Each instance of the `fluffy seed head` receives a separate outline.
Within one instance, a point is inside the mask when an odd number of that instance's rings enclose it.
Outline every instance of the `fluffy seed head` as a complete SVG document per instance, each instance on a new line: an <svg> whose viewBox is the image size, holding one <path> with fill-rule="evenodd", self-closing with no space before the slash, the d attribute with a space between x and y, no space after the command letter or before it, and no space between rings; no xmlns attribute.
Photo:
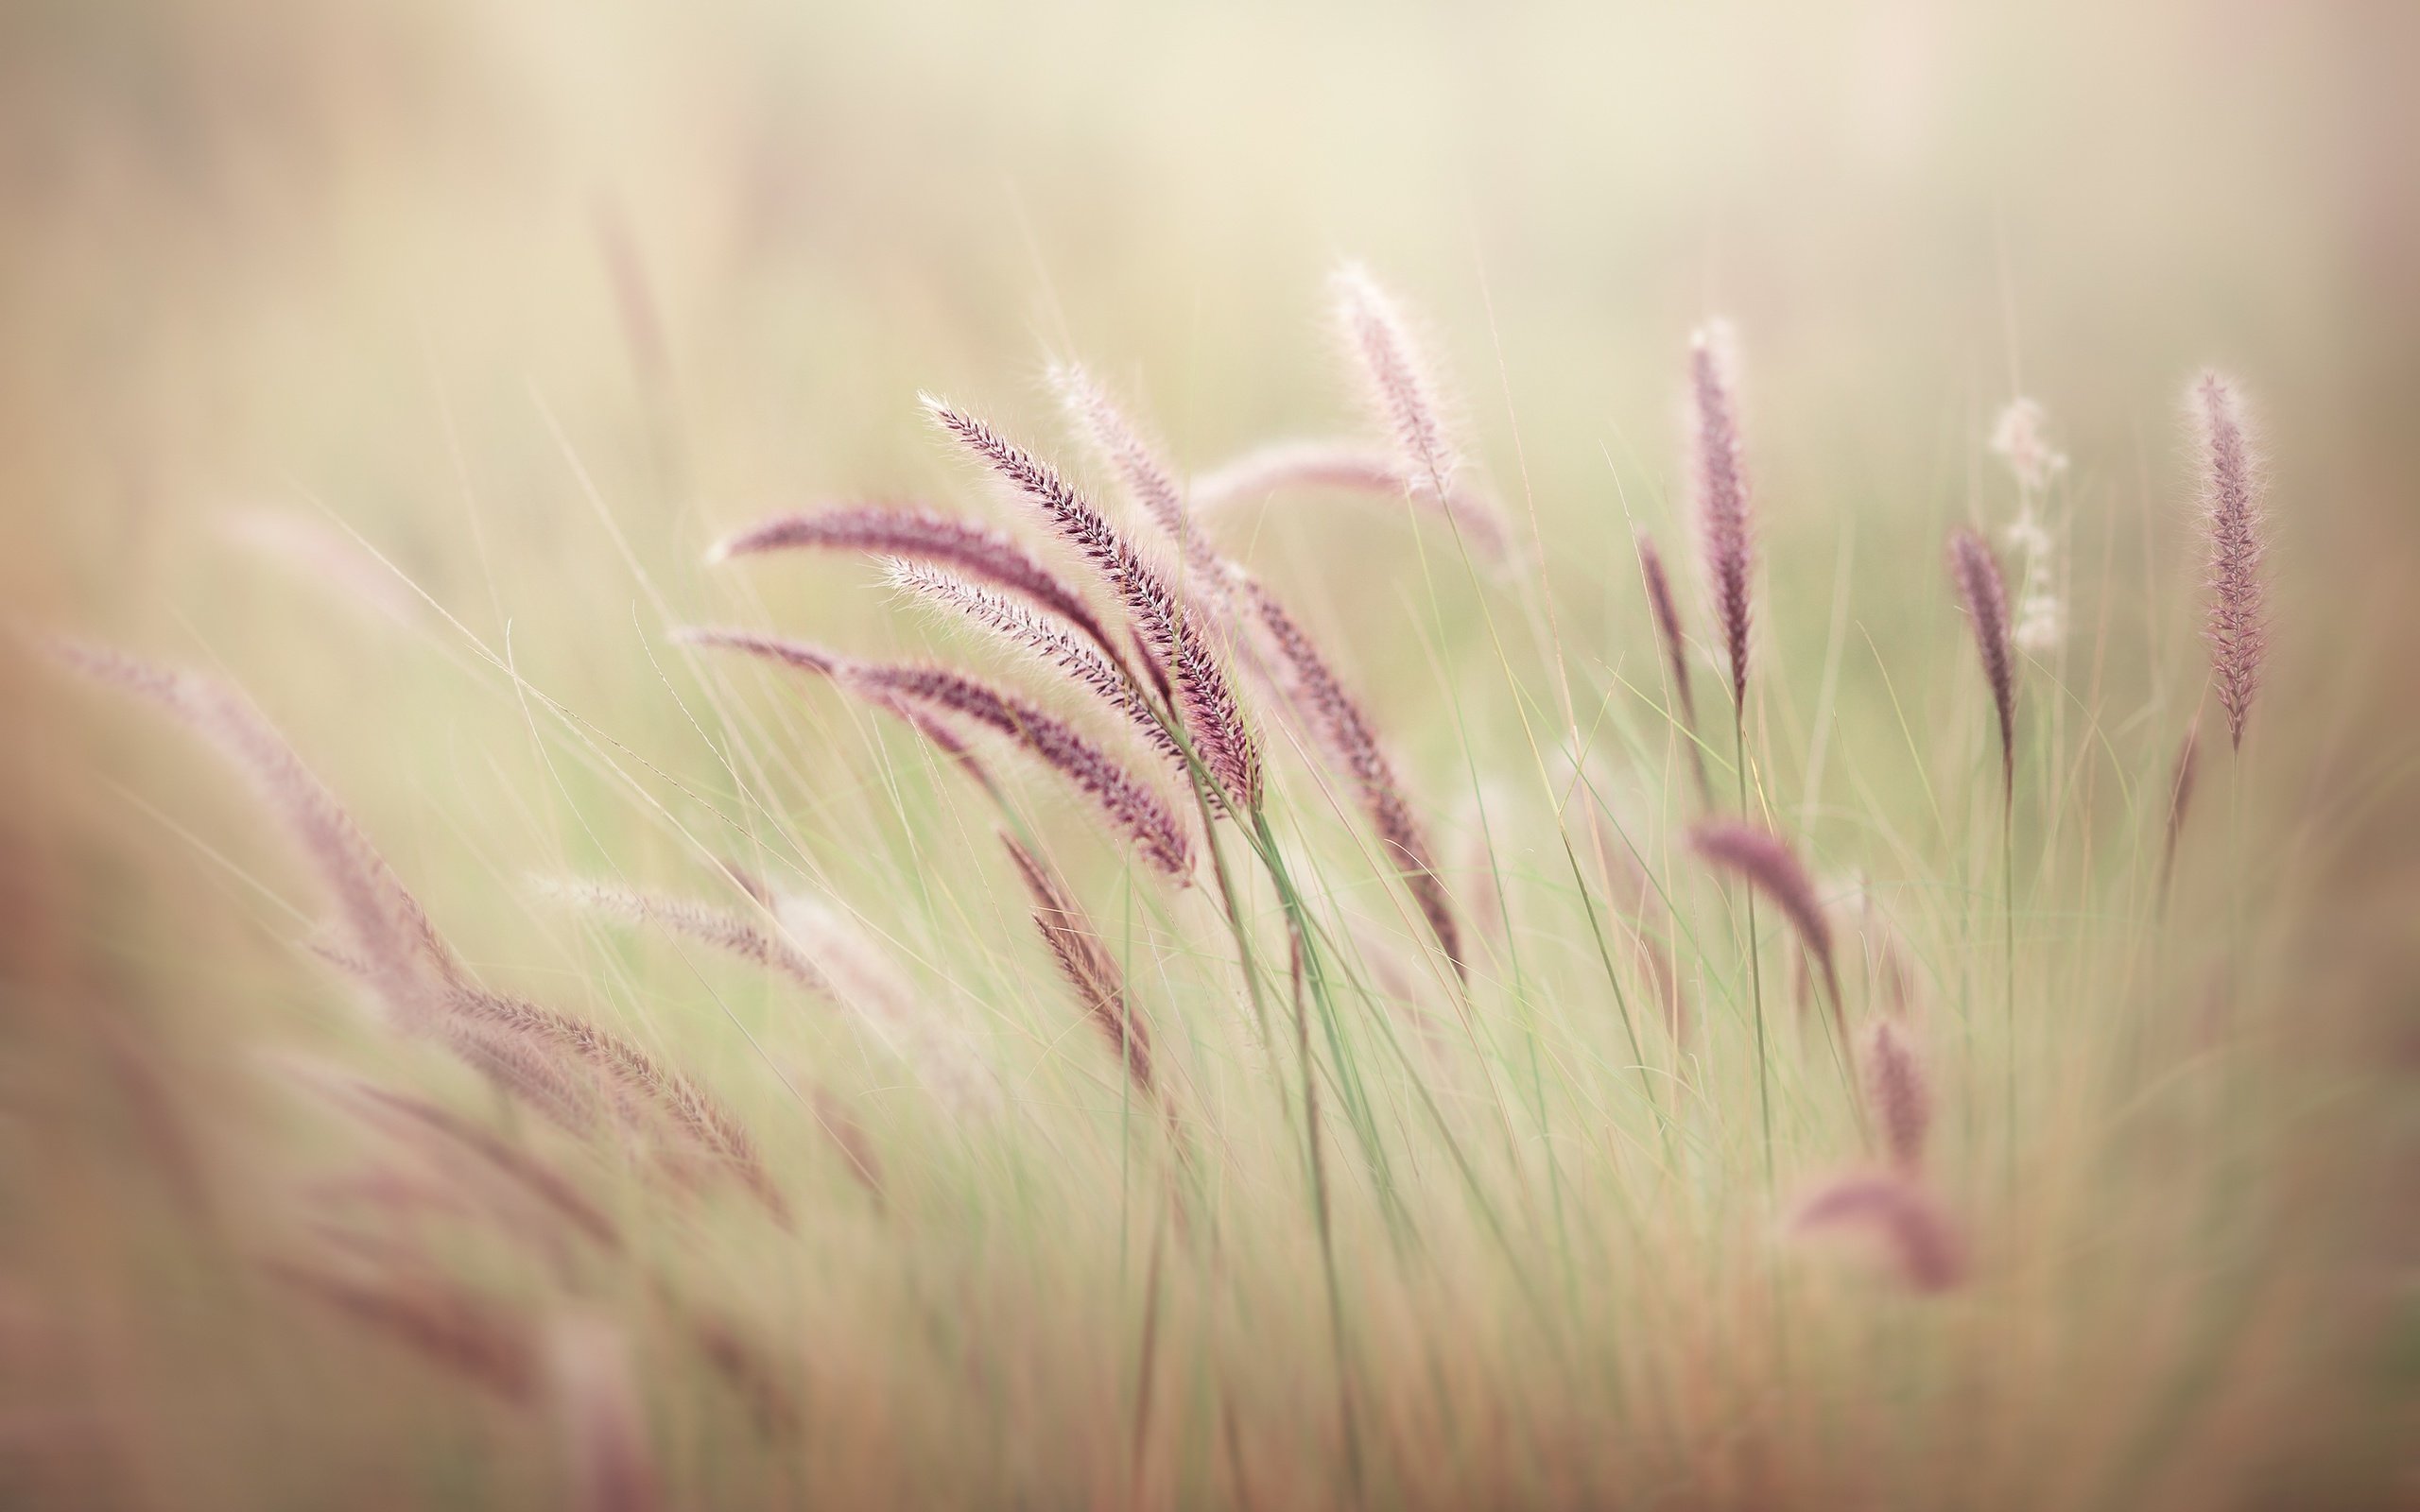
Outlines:
<svg viewBox="0 0 2420 1512"><path fill-rule="evenodd" d="M1807 873L1788 843L1758 827L1737 821L1714 821L1699 825L1690 832L1691 846L1711 867L1740 877L1773 902L1790 922L1818 969L1836 1013L1841 1000L1830 926Z"/></svg>
<svg viewBox="0 0 2420 1512"><path fill-rule="evenodd" d="M2068 458L2050 445L2047 434L2047 412L2034 399L2021 397L2012 400L1996 416L1989 443L1990 450L2002 458L2026 494L2039 493L2068 466Z"/></svg>
<svg viewBox="0 0 2420 1512"><path fill-rule="evenodd" d="M1134 505L1184 551L1188 567L1193 566L1199 537L1188 516L1183 487L1156 443L1148 438L1104 387L1082 367L1070 363L1054 365L1049 378L1078 436L1110 469Z"/></svg>
<svg viewBox="0 0 2420 1512"><path fill-rule="evenodd" d="M1147 1097L1155 1096L1150 1040L1142 1022L1132 1012L1118 962L1046 863L1005 832L1001 837L1031 899L1033 920L1081 1004L1119 1057L1138 1091Z"/></svg>
<svg viewBox="0 0 2420 1512"><path fill-rule="evenodd" d="M684 629L675 635L686 644L735 649L826 677L877 707L913 718L919 730L951 741L958 755L966 749L954 734L953 724L972 725L1002 735L1084 791L1148 861L1182 885L1188 883L1193 860L1186 832L1165 801L1073 727L1035 706L946 667L855 662L813 645L740 631Z"/></svg>
<svg viewBox="0 0 2420 1512"><path fill-rule="evenodd" d="M272 726L239 693L212 679L149 662L105 648L55 640L47 647L59 663L101 684L136 695L158 705L218 750L246 779L306 856L335 908L344 954L402 1029L424 1030L443 1015L445 999L464 979L463 970L421 906L344 808Z"/></svg>
<svg viewBox="0 0 2420 1512"><path fill-rule="evenodd" d="M2041 658L2056 650L2066 632L2066 607L2059 593L2058 576L2059 543L2051 529L2038 518L2030 501L2003 534L2007 544L2019 555L2022 568L2011 640L2016 648Z"/></svg>
<svg viewBox="0 0 2420 1512"><path fill-rule="evenodd" d="M1371 411L1393 441L1411 491L1442 496L1449 491L1458 463L1442 418L1438 387L1397 301L1358 264L1345 264L1332 277L1331 285L1337 326L1362 376Z"/></svg>
<svg viewBox="0 0 2420 1512"><path fill-rule="evenodd" d="M1750 582L1753 567L1753 531L1739 428L1732 334L1726 322L1717 321L1700 329L1691 339L1688 406L1695 497L1709 592L1722 629L1736 710L1744 708L1751 624Z"/></svg>
<svg viewBox="0 0 2420 1512"><path fill-rule="evenodd" d="M1192 479L1188 501L1195 513L1204 515L1257 504L1274 494L1291 491L1329 491L1397 500L1409 497L1442 513L1457 535L1480 558L1500 571L1512 565L1513 545L1495 504L1466 483L1449 478L1443 496L1421 485L1394 454L1353 439L1307 439L1277 442L1251 451Z"/></svg>
<svg viewBox="0 0 2420 1512"><path fill-rule="evenodd" d="M2010 639L2006 591L1999 566L1988 544L1975 531L1962 527L1951 533L1948 548L1949 569L1969 621L1994 700L2003 762L2004 798L2013 801L2014 670Z"/></svg>
<svg viewBox="0 0 2420 1512"><path fill-rule="evenodd" d="M1241 579L1241 588L1286 672L1294 704L1309 718L1315 736L1354 783L1356 794L1386 850L1398 868L1439 945L1460 976L1468 979L1459 930L1448 897L1436 871L1432 850L1361 707L1296 621L1267 589L1253 579Z"/></svg>
<svg viewBox="0 0 2420 1512"><path fill-rule="evenodd" d="M1883 1134L1885 1146L1895 1169L1911 1176L1920 1166L1932 1114L1929 1086L1914 1044L1900 1022L1888 1017L1876 1019L1866 1033L1863 1060L1864 1079L1870 1108Z"/></svg>
<svg viewBox="0 0 2420 1512"><path fill-rule="evenodd" d="M927 565L890 558L886 572L892 586L935 609L963 617L1062 673L1114 712L1182 772L1185 765L1182 749L1151 712L1129 677L1090 644L1018 601Z"/></svg>
<svg viewBox="0 0 2420 1512"><path fill-rule="evenodd" d="M924 403L938 423L1016 490L1048 525L1084 556L1127 610L1132 629L1151 666L1167 679L1187 735L1206 769L1229 798L1246 809L1258 805L1261 776L1259 757L1222 665L1199 619L1128 539L1052 470L982 422L928 396Z"/></svg>
<svg viewBox="0 0 2420 1512"><path fill-rule="evenodd" d="M1864 1231L1879 1241L1906 1283L1919 1292L1935 1293L1956 1287L1966 1276L1965 1246L1956 1225L1928 1190L1903 1175L1851 1175L1829 1181L1806 1199L1789 1224L1791 1233L1806 1234L1842 1228Z"/></svg>
<svg viewBox="0 0 2420 1512"><path fill-rule="evenodd" d="M977 523L922 508L877 506L846 506L818 511L789 514L768 520L721 541L709 553L709 560L786 549L855 550L940 565L1014 595L1067 622L1114 659L1123 656L1078 592L1005 533Z"/></svg>
<svg viewBox="0 0 2420 1512"><path fill-rule="evenodd" d="M2202 507L2207 542L2209 608L2205 629L2220 702L2227 716L2231 744L2239 749L2249 711L2259 686L2269 633L2261 562L2265 554L2263 484L2240 391L2232 380L2215 371L2204 371L2194 383L2188 400L2200 441Z"/></svg>

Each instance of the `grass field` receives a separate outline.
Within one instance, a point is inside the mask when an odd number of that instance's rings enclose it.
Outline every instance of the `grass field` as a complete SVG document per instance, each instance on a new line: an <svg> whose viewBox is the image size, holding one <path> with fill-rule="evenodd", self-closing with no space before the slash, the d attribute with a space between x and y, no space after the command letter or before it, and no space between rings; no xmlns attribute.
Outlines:
<svg viewBox="0 0 2420 1512"><path fill-rule="evenodd" d="M417 7L35 2L0 20L0 1502L36 1506L2373 1507L2419 1496L2416 1150L2420 478L2420 26L2392 5L1328 9Z"/></svg>

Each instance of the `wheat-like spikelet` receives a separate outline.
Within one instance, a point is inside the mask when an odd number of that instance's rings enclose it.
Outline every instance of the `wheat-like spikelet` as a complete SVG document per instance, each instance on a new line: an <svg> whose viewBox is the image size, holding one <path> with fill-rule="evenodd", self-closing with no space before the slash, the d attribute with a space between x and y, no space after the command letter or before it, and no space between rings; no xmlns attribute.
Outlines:
<svg viewBox="0 0 2420 1512"><path fill-rule="evenodd" d="M191 725L238 763L302 844L338 904L350 949L337 953L385 1001L404 1030L435 1035L469 1062L567 1127L583 1131L593 1121L593 1101L553 1057L563 1052L608 1074L609 1083L645 1091L721 1157L767 1209L786 1222L786 1208L736 1120L685 1078L666 1071L627 1042L578 1019L487 991L472 984L426 916L348 815L282 738L233 694L207 680L106 652L63 647L60 658L86 674L152 697Z"/></svg>
<svg viewBox="0 0 2420 1512"><path fill-rule="evenodd" d="M936 666L858 662L801 643L739 631L683 627L675 636L687 644L735 649L826 677L886 711L912 717L920 730L937 730L961 754L966 748L952 730L951 721L962 721L1001 734L1081 789L1147 860L1182 885L1189 885L1193 852L1186 830L1162 799L1071 726L1033 705L955 671Z"/></svg>
<svg viewBox="0 0 2420 1512"><path fill-rule="evenodd" d="M313 1264L274 1259L263 1263L269 1274L370 1331L397 1342L458 1375L516 1404L529 1400L537 1378L535 1342L525 1319L433 1274L385 1283L363 1280Z"/></svg>
<svg viewBox="0 0 2420 1512"><path fill-rule="evenodd" d="M1841 997L1829 922L1806 871L1790 847L1780 838L1753 825L1735 821L1714 821L1699 825L1690 832L1691 844L1703 859L1718 868L1741 877L1783 910L1817 967L1836 1015L1841 1012Z"/></svg>
<svg viewBox="0 0 2420 1512"><path fill-rule="evenodd" d="M1437 874L1431 848L1361 708L1304 631L1273 595L1255 580L1242 579L1241 590L1288 671L1295 705L1309 716L1317 738L1351 780L1361 806L1442 949L1459 975L1468 979L1459 930L1448 897Z"/></svg>
<svg viewBox="0 0 2420 1512"><path fill-rule="evenodd" d="M1929 1190L1912 1178L1895 1174L1855 1174L1835 1178L1822 1185L1800 1205L1788 1226L1793 1233L1806 1234L1839 1228L1860 1229L1880 1241L1906 1284L1920 1292L1934 1293L1951 1289L1964 1280L1968 1268L1965 1246L1957 1226Z"/></svg>
<svg viewBox="0 0 2420 1512"><path fill-rule="evenodd" d="M1870 1108L1884 1136L1884 1145L1895 1168L1910 1176L1920 1168L1932 1116L1931 1095L1922 1060L1907 1031L1898 1021L1886 1017L1876 1019L1866 1032L1863 1060L1864 1078Z"/></svg>
<svg viewBox="0 0 2420 1512"><path fill-rule="evenodd" d="M567 1132L585 1139L596 1132L610 1103L594 1077L569 1066L554 1047L510 1029L450 1012L434 1030L438 1040L458 1058L488 1079L495 1087ZM615 1102L614 1111L629 1123L629 1109Z"/></svg>
<svg viewBox="0 0 2420 1512"><path fill-rule="evenodd" d="M1124 655L1078 592L1006 533L981 524L924 508L880 506L845 506L816 512L795 513L771 519L723 540L711 549L709 560L719 561L735 556L794 548L853 550L942 565L1015 595L1070 623L1115 660Z"/></svg>
<svg viewBox="0 0 2420 1512"><path fill-rule="evenodd" d="M1030 704L958 673L934 666L870 665L856 668L851 679L914 703L972 721L1008 736L1085 791L1151 863L1181 885L1188 885L1193 857L1186 831L1166 801L1068 724Z"/></svg>
<svg viewBox="0 0 2420 1512"><path fill-rule="evenodd" d="M362 1118L426 1145L436 1145L459 1157L457 1162L480 1170L494 1184L607 1250L619 1251L624 1246L619 1227L562 1173L484 1126L428 1099L351 1076L307 1073L309 1081Z"/></svg>
<svg viewBox="0 0 2420 1512"><path fill-rule="evenodd" d="M2200 719L2198 712L2180 745L2171 772L2159 883L2159 893L2164 899L2172 881L2174 864L2179 843L2195 788L2198 766Z"/></svg>
<svg viewBox="0 0 2420 1512"><path fill-rule="evenodd" d="M1155 1098L1152 1057L1148 1032L1129 1003L1119 964L1076 902L1044 861L1005 831L1000 835L1032 901L1032 919L1081 1005L1118 1057L1137 1090L1147 1098Z"/></svg>
<svg viewBox="0 0 2420 1512"><path fill-rule="evenodd" d="M924 403L939 423L1015 489L1058 534L1084 555L1125 608L1147 661L1167 678L1186 736L1212 778L1245 810L1258 806L1261 776L1259 757L1219 659L1198 618L1130 541L1051 469L976 419L928 396Z"/></svg>
<svg viewBox="0 0 2420 1512"><path fill-rule="evenodd" d="M626 1342L618 1327L599 1316L568 1313L553 1320L545 1333L546 1379L571 1493L567 1505L579 1512L654 1512L666 1504L645 1412Z"/></svg>
<svg viewBox="0 0 2420 1512"><path fill-rule="evenodd" d="M1080 438L1109 467L1131 500L1180 548L1189 574L1197 567L1201 551L1206 546L1189 516L1183 486L1160 448L1086 369L1070 362L1053 366L1049 378Z"/></svg>
<svg viewBox="0 0 2420 1512"><path fill-rule="evenodd" d="M1950 533L1948 558L1951 574L1970 624L1994 700L2002 759L2005 801L2013 802L2014 766L2014 673L2005 585L2000 567L1989 546L1976 531L1962 527Z"/></svg>
<svg viewBox="0 0 2420 1512"><path fill-rule="evenodd" d="M1182 772L1185 766L1184 752L1123 671L1089 644L1016 600L944 572L901 558L890 558L887 570L890 583L926 605L959 615L1055 669L1118 714Z"/></svg>
<svg viewBox="0 0 2420 1512"><path fill-rule="evenodd" d="M558 1050L595 1071L608 1084L655 1107L680 1130L715 1156L769 1213L786 1225L789 1220L788 1206L769 1176L752 1135L729 1108L677 1069L666 1066L628 1040L587 1021L512 997L477 988L466 988L456 995L455 1010L467 1020Z"/></svg>
<svg viewBox="0 0 2420 1512"><path fill-rule="evenodd" d="M1192 479L1187 500L1195 515L1209 516L1255 504L1278 492L1322 490L1398 500L1408 498L1438 511L1478 558L1500 570L1512 564L1513 546L1495 507L1483 493L1450 478L1442 497L1391 453L1354 439L1314 439L1279 441L1256 448Z"/></svg>
<svg viewBox="0 0 2420 1512"><path fill-rule="evenodd" d="M1717 321L1701 328L1691 338L1688 405L1693 481L1703 553L1715 613L1723 634L1735 710L1743 709L1749 664L1754 535L1740 435L1731 333L1727 323Z"/></svg>
<svg viewBox="0 0 2420 1512"><path fill-rule="evenodd" d="M1667 661L1667 667L1682 719L1684 738L1702 799L1711 804L1711 791L1700 741L1692 681L1678 608L1661 555L1645 532L1634 533L1634 545L1651 610Z"/></svg>
<svg viewBox="0 0 2420 1512"><path fill-rule="evenodd" d="M1392 440L1412 490L1444 496L1460 463L1446 433L1438 384L1396 301L1358 264L1346 264L1330 278L1337 328L1361 374L1371 413Z"/></svg>
<svg viewBox="0 0 2420 1512"><path fill-rule="evenodd" d="M2227 716L2232 747L2239 749L2251 704L2258 690L2269 634L2261 564L2265 554L2263 482L2239 388L2229 377L2207 369L2196 379L2189 398L2202 449L2202 505L2207 543L2209 609L2205 629L2220 702Z"/></svg>
<svg viewBox="0 0 2420 1512"><path fill-rule="evenodd" d="M240 695L214 680L145 662L109 649L60 641L49 645L59 662L99 682L151 699L215 747L244 775L304 852L335 905L347 950L401 1028L424 1030L441 1014L448 992L463 981L462 969L422 908L344 808L269 724Z"/></svg>
<svg viewBox="0 0 2420 1512"><path fill-rule="evenodd" d="M631 924L652 927L688 937L776 972L820 995L831 996L834 990L815 963L787 940L735 914L696 900L674 898L589 879L532 878L532 885L544 895Z"/></svg>

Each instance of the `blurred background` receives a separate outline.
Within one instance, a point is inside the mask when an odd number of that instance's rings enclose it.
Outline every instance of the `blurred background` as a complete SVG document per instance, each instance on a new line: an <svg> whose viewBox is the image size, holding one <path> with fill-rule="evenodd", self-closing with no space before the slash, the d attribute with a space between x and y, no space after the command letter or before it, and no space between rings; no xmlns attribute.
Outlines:
<svg viewBox="0 0 2420 1512"><path fill-rule="evenodd" d="M1779 662L1812 676L1851 523L1867 633L1932 636L1940 666L1966 668L1937 560L1945 523L2006 519L2009 489L1983 441L2012 394L2038 397L2070 456L2080 645L2110 645L2120 714L2152 704L2178 729L2194 682L2191 520L2179 396L2205 361L2242 374L2272 443L2282 631L2266 721L2299 750L2297 802L2360 766L2360 823L2334 811L2302 983L2377 1014L2396 1055L2420 1057L2407 1005L2420 951L2410 658L2420 640L2420 9L2403 0L2031 0L2023 4L958 4L11 0L0 9L0 600L10 622L62 626L233 677L253 692L480 954L539 954L475 907L550 850L646 868L657 832L599 819L601 788L546 764L508 685L465 650L474 635L593 723L677 771L704 758L646 661L665 621L723 609L869 646L892 634L859 565L808 562L707 585L700 551L734 524L841 494L971 495L914 404L926 388L1046 436L1046 361L1080 355L1144 402L1183 462L1205 468L1257 441L1351 423L1322 301L1330 267L1361 258L1426 318L1486 474L1550 545L1565 637L1606 663L1651 656L1627 556L1634 520L1678 549L1676 392L1688 331L1716 311L1740 329ZM0 680L0 975L16 1038L108 1002L159 1033L195 1002L218 1024L312 1013L194 947L251 917L256 965L282 956L281 919L177 827L223 845L250 810L174 736L58 690L9 650ZM1342 510L1270 527L1324 572L1322 616L1399 613L1411 548ZM1417 730L1439 676L1416 645L1367 635L1352 658L1390 724L1433 771L1446 736ZM0 1246L31 1268L122 1249L124 1234L59 1223L73 1170L0 1216ZM21 1056L0 1073L11 1161L90 1088ZM1876 727L1864 759L1884 770L1898 731Z"/></svg>

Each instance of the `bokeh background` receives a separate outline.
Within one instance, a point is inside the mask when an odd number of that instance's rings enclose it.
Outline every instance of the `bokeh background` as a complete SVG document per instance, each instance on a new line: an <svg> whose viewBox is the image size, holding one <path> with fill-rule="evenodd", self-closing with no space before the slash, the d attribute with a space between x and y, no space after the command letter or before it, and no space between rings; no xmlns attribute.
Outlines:
<svg viewBox="0 0 2420 1512"><path fill-rule="evenodd" d="M2282 630L2269 704L2312 822L2328 833L2297 989L2358 1011L2370 1052L2420 1064L2411 659L2420 632L2420 9L2398 0L2032 0L2029 4L1095 5L17 0L0 8L0 600L7 614L225 671L253 690L415 877L438 879L474 954L531 959L509 898L530 853L644 867L674 848L595 777L548 761L510 687L467 649L474 635L603 731L697 758L646 656L664 622L762 593L769 613L869 645L892 634L860 568L813 563L709 590L699 554L720 530L768 510L856 492L965 494L913 402L929 388L1044 432L1046 360L1080 354L1141 397L1187 464L1347 421L1339 356L1322 332L1323 276L1342 257L1364 259L1426 315L1485 471L1569 576L1561 630L1608 662L1651 655L1625 567L1633 521L1675 530L1677 377L1688 330L1719 310L1742 332L1780 665L1810 675L1829 620L1842 521L1855 521L1875 640L1943 635L1940 527L2007 505L1982 441L2004 399L2038 396L2074 464L2069 524L2100 593L2080 609L2128 699L2177 714L2193 685L2189 500L2178 396L2195 367L2217 360L2245 377L2271 439ZM226 1025L310 1016L187 950L253 918L255 968L285 950L267 909L176 826L222 840L250 821L230 786L142 720L95 713L10 653L0 677L0 964L17 1024L101 1011L187 1037L195 1001ZM1342 512L1270 526L1318 578L1327 624L1398 608L1412 558ZM50 1207L0 1213L8 1251L33 1270L127 1249L125 1230ZM92 1087L25 1057L6 1076L13 1161ZM1419 711L1438 674L1413 643L1355 654L1381 709ZM2390 1211L2372 1239L2408 1257L2413 1215ZM1895 731L1879 730L1861 759L1887 773Z"/></svg>

